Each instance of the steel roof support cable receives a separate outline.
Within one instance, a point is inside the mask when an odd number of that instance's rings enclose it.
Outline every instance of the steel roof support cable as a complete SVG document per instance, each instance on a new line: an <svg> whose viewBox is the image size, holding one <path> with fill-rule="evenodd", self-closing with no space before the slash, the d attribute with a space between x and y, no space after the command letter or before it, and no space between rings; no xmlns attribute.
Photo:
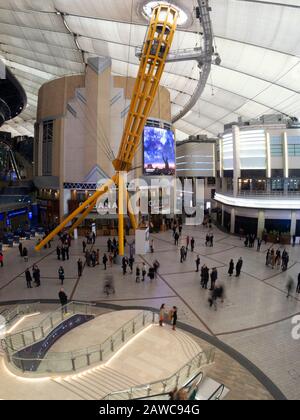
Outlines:
<svg viewBox="0 0 300 420"><path fill-rule="evenodd" d="M199 17L200 23L203 28L204 50L204 58L203 62L199 62L200 76L198 84L195 90L193 95L181 112L180 112L172 118L172 123L175 123L181 119L194 107L201 96L205 88L210 74L213 61L214 50L213 45L213 38L212 25L210 17L210 13L209 0L197 0L199 9ZM220 65L220 60L217 55L218 62Z"/></svg>

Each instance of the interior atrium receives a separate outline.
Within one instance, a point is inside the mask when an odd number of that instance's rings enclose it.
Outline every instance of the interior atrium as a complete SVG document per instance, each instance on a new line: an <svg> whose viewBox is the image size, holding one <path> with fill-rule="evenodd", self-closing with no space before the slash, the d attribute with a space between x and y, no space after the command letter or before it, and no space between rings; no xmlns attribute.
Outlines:
<svg viewBox="0 0 300 420"><path fill-rule="evenodd" d="M178 401L189 400L189 414L199 415L203 401L300 400L300 49L300 0L174 0L170 1L132 0L0 0L0 400L85 400L101 402L100 414L132 415L140 401L152 401L155 413L158 402L164 407L180 407Z"/></svg>

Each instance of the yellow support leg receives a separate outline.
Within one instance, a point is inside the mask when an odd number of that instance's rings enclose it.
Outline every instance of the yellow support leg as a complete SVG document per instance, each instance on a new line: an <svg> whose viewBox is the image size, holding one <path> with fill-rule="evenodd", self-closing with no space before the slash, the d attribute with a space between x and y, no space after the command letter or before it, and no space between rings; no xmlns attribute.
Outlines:
<svg viewBox="0 0 300 420"><path fill-rule="evenodd" d="M86 207L91 205L91 203L95 202L100 196L104 194L115 181L115 177L111 178L113 179L107 181L99 190L70 215L55 229L43 240L35 247L35 251L39 251L51 240L66 227L69 223L86 209Z"/></svg>
<svg viewBox="0 0 300 420"><path fill-rule="evenodd" d="M137 230L138 226L138 223L135 215L132 208L128 191L126 191L127 205L129 215L132 227L135 230Z"/></svg>
<svg viewBox="0 0 300 420"><path fill-rule="evenodd" d="M124 192L125 194L124 188L124 184L122 175L119 172L119 176L118 185L119 186L118 193L118 219L119 225L118 223L119 243L119 256L123 256L125 255L124 236Z"/></svg>
<svg viewBox="0 0 300 420"><path fill-rule="evenodd" d="M99 197L94 201L90 204L90 205L80 217L72 226L69 231L69 234L72 234L77 227L81 225L81 224L85 219L93 210L96 204ZM104 192L103 193L104 195Z"/></svg>

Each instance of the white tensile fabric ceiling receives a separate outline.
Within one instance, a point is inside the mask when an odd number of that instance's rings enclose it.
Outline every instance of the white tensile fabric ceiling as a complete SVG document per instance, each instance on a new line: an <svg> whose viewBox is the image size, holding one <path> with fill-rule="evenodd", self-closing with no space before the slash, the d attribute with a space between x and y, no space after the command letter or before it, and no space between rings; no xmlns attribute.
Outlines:
<svg viewBox="0 0 300 420"><path fill-rule="evenodd" d="M300 118L300 97L299 93L300 69L300 0L210 0L212 22L216 46L222 60L221 66L213 65L210 80L202 96L192 111L176 124L176 128L187 135L200 134L215 136L222 132L224 124L235 121L240 117L247 119L273 113L282 113ZM139 62L135 55L135 46L142 46L148 23L137 13L139 0L0 0L0 56L12 70L25 89L28 97L28 107L20 116L3 126L1 130L10 130L13 135L32 135L36 111L38 89L44 82L63 75L84 72L84 64L89 56L99 55L112 57L114 75L136 76ZM192 95L199 77L197 62L167 64L162 82L171 92L173 115L181 110ZM200 24L194 17L191 27L177 31L172 49L192 48L201 45ZM177 0L191 11L197 4L197 0Z"/></svg>

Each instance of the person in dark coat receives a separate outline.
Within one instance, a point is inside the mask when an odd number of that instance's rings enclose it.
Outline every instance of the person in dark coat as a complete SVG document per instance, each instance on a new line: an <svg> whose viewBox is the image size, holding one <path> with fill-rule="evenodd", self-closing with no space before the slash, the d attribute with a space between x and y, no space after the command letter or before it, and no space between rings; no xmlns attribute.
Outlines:
<svg viewBox="0 0 300 420"><path fill-rule="evenodd" d="M59 278L61 282L62 286L63 285L65 277L64 267L63 269L62 265L59 269L58 274L59 274Z"/></svg>
<svg viewBox="0 0 300 420"><path fill-rule="evenodd" d="M128 263L127 262L127 258L125 257L123 257L122 262L123 275L125 276L127 272L127 267Z"/></svg>
<svg viewBox="0 0 300 420"><path fill-rule="evenodd" d="M229 265L229 269L228 273L231 278L234 272L234 269L235 267L233 259L232 258Z"/></svg>
<svg viewBox="0 0 300 420"><path fill-rule="evenodd" d="M103 263L105 271L107 268L107 266L108 258L106 254L104 254L103 259Z"/></svg>
<svg viewBox="0 0 300 420"><path fill-rule="evenodd" d="M195 245L195 241L194 237L192 237L191 242L191 252L194 252Z"/></svg>
<svg viewBox="0 0 300 420"><path fill-rule="evenodd" d="M201 263L200 257L198 254L196 261L196 272L199 272L200 263Z"/></svg>
<svg viewBox="0 0 300 420"><path fill-rule="evenodd" d="M35 265L33 268L33 276L36 287L40 287L40 272L39 268Z"/></svg>
<svg viewBox="0 0 300 420"><path fill-rule="evenodd" d="M27 285L27 288L32 288L32 284L31 286L32 281L32 277L30 272L28 268L27 268L25 272L25 276Z"/></svg>
<svg viewBox="0 0 300 420"><path fill-rule="evenodd" d="M66 305L68 304L68 298L63 288L61 289L60 290L59 295L59 299L62 307L62 311L63 313L67 313L67 309Z"/></svg>
<svg viewBox="0 0 300 420"><path fill-rule="evenodd" d="M172 322L173 328L172 328L175 332L177 323L178 317L177 312L177 308L178 307L174 306L172 312Z"/></svg>
<svg viewBox="0 0 300 420"><path fill-rule="evenodd" d="M21 258L23 255L23 246L21 242L20 241L19 247L18 247Z"/></svg>
<svg viewBox="0 0 300 420"><path fill-rule="evenodd" d="M300 292L300 274L299 272L298 279L298 280L296 292L297 293L299 294Z"/></svg>
<svg viewBox="0 0 300 420"><path fill-rule="evenodd" d="M82 276L83 270L83 263L81 259L79 259L77 263L78 269L78 277L80 278Z"/></svg>
<svg viewBox="0 0 300 420"><path fill-rule="evenodd" d="M205 265L204 265L201 270L201 282L202 288L207 289L208 284L209 280L209 270L207 266Z"/></svg>
<svg viewBox="0 0 300 420"><path fill-rule="evenodd" d="M236 277L239 277L240 276L243 265L243 261L242 258L240 258L236 266Z"/></svg>
<svg viewBox="0 0 300 420"><path fill-rule="evenodd" d="M215 289L215 285L218 278L218 273L216 268L213 268L212 272L211 273L211 287L210 289L211 291Z"/></svg>

